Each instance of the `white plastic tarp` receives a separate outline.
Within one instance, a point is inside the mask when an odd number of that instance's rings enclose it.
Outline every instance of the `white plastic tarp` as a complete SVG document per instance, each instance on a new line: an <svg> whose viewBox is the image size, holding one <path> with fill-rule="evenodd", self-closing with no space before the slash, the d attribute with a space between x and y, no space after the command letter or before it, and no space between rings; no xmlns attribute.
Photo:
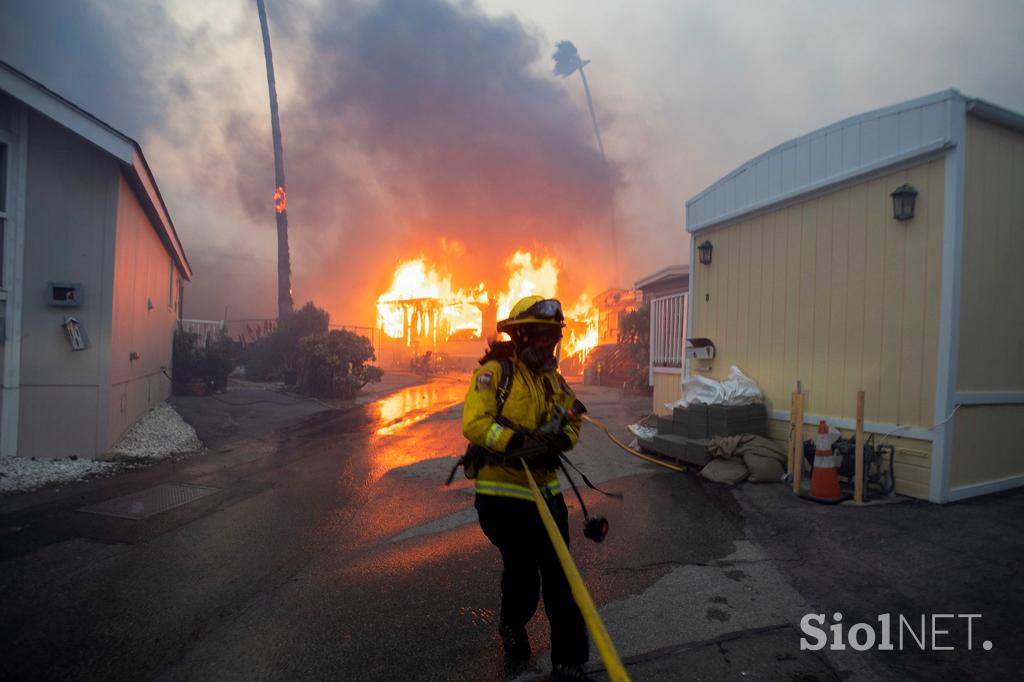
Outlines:
<svg viewBox="0 0 1024 682"><path fill-rule="evenodd" d="M677 407L686 407L695 403L726 405L746 405L763 401L763 394L755 381L749 377L737 366L731 366L730 373L726 379L721 382L702 376L691 376L682 383L682 396L679 401L666 405L670 408Z"/></svg>

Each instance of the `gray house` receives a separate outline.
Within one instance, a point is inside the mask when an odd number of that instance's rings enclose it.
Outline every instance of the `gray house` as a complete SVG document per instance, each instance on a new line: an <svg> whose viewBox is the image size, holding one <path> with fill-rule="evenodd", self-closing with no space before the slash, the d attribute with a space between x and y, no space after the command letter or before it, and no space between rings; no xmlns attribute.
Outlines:
<svg viewBox="0 0 1024 682"><path fill-rule="evenodd" d="M169 395L173 331L181 301L181 281L191 279L191 269L140 145L8 65L0 62L0 318L0 455L53 458L75 455L91 458L110 449L136 420Z"/></svg>

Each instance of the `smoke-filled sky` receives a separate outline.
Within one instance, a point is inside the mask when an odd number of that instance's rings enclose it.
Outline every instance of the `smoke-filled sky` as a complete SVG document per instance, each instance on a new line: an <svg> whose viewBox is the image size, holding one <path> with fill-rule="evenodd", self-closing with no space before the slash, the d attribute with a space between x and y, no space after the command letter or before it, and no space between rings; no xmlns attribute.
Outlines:
<svg viewBox="0 0 1024 682"><path fill-rule="evenodd" d="M295 301L313 300L331 310L333 323L371 324L374 298L387 287L396 260L424 254L459 273L455 286L472 286L482 279L495 290L505 278L504 262L518 248L537 248L561 258L566 288L597 292L688 260L684 201L750 158L792 137L849 116L949 87L1024 112L1024 3L1016 1L793 2L599 2L396 0L267 0L283 131ZM276 316L276 240L273 200L274 178L266 79L258 17L252 0L0 0L0 58L141 142L196 274L186 293L186 317L216 319ZM587 74L608 159L598 152L580 79L555 77L550 56L559 40L571 40L590 63ZM616 283L608 239L613 223L619 237L621 275Z"/></svg>

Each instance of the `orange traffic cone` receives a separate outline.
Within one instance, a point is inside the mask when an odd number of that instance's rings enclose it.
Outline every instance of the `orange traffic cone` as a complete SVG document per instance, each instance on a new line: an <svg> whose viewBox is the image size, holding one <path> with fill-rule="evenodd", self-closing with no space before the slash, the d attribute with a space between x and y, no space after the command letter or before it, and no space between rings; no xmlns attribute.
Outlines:
<svg viewBox="0 0 1024 682"><path fill-rule="evenodd" d="M844 497L840 489L835 459L832 451L826 422L822 419L819 424L814 464L811 482L809 498L822 502L838 502Z"/></svg>

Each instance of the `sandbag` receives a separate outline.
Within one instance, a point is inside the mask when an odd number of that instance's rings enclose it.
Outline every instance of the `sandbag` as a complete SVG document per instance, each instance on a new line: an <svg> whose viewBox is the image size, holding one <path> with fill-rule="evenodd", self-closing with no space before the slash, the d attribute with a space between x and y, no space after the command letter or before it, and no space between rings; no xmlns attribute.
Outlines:
<svg viewBox="0 0 1024 682"><path fill-rule="evenodd" d="M749 481L761 483L772 483L781 481L785 471L786 455L780 445L767 437L750 434L744 434L735 436L713 438L708 447L709 453L718 460L724 460L737 463L741 462L749 472ZM711 471L711 475L718 476L724 475L720 469Z"/></svg>
<svg viewBox="0 0 1024 682"><path fill-rule="evenodd" d="M712 438L708 446L708 451L711 456L717 458L742 458L741 446L754 436L746 434L732 436L717 436Z"/></svg>
<svg viewBox="0 0 1024 682"><path fill-rule="evenodd" d="M717 483L728 484L736 484L746 479L748 475L748 470L745 464L741 461L737 459L730 459L718 457L705 465L699 474L706 479Z"/></svg>
<svg viewBox="0 0 1024 682"><path fill-rule="evenodd" d="M782 463L773 458L754 453L747 453L743 455L743 461L746 467L749 471L749 480L754 483L777 483L781 481L785 473L785 469Z"/></svg>

